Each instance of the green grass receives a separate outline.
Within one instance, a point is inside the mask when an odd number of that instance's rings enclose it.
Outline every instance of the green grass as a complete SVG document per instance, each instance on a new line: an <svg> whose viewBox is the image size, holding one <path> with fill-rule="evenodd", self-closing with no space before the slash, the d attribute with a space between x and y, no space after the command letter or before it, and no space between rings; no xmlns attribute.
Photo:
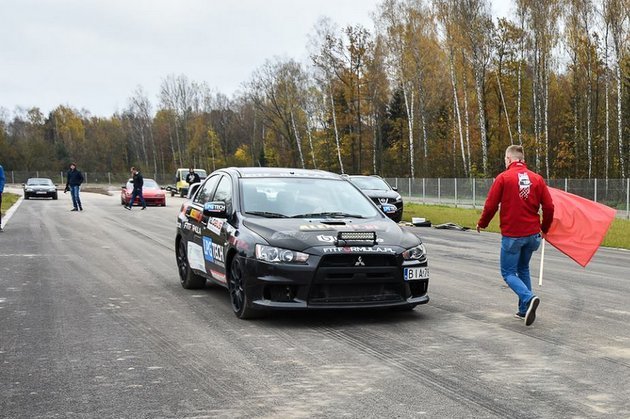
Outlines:
<svg viewBox="0 0 630 419"><path fill-rule="evenodd" d="M405 204L404 211L404 219L409 222L412 217L422 217L430 220L433 225L451 222L474 229L481 214L481 209L471 209L450 207L446 206L416 204L411 203ZM619 248L630 249L630 220L626 220L617 218L613 222L604 240L602 246ZM484 231L496 232L500 232L499 223L499 215L498 211L491 223Z"/></svg>
<svg viewBox="0 0 630 419"><path fill-rule="evenodd" d="M19 199L19 195L14 194L6 192L2 194L2 205L0 209L3 216L5 215L5 214L12 205Z"/></svg>

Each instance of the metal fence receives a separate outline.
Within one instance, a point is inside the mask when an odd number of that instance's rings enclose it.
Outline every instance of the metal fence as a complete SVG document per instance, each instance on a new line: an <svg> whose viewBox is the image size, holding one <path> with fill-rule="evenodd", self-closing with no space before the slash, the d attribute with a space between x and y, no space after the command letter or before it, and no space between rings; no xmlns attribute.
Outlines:
<svg viewBox="0 0 630 419"><path fill-rule="evenodd" d="M413 202L417 202L471 207L475 208L482 206L494 179L456 178L385 178L391 185L397 187L399 192ZM620 216L630 219L630 179L550 179L546 181L549 186L602 203L618 210ZM29 177L43 177L50 178L57 184L64 185L66 181L66 172L40 171L6 171L5 175L8 183L19 184L24 183ZM90 172L83 172L86 184L100 185L119 186L125 183L130 177L128 173ZM174 175L162 173L142 173L147 178L152 178L160 185L174 184Z"/></svg>
<svg viewBox="0 0 630 419"><path fill-rule="evenodd" d="M387 182L397 187L400 194L413 202L450 205L476 208L483 205L494 179L446 178L386 178ZM549 186L607 205L618 210L619 216L630 219L630 179L550 179L546 181Z"/></svg>

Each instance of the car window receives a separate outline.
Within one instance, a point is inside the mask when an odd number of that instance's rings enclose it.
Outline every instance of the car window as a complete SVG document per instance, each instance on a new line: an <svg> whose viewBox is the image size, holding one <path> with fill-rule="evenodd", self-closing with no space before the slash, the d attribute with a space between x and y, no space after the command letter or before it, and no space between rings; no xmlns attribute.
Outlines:
<svg viewBox="0 0 630 419"><path fill-rule="evenodd" d="M231 207L232 197L232 189L231 180L229 176L224 176L219 183L217 187L216 191L214 195L213 201L223 201L226 203L226 207Z"/></svg>
<svg viewBox="0 0 630 419"><path fill-rule="evenodd" d="M201 188L196 196L195 201L197 203L204 204L210 201L213 192L217 184L221 177L221 175L216 175L212 176L199 188Z"/></svg>
<svg viewBox="0 0 630 419"><path fill-rule="evenodd" d="M243 200L241 206L243 212L252 214L273 217L300 217L305 218L313 214L327 213L332 214L351 214L355 216L368 218L377 216L378 212L374 207L371 201L348 182L344 180L338 180L311 178L250 178L241 180L241 185Z"/></svg>

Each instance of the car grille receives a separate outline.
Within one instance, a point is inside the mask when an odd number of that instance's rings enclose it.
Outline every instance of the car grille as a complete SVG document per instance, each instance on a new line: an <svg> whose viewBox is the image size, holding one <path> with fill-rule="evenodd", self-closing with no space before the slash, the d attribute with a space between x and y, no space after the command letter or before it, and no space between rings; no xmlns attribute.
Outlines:
<svg viewBox="0 0 630 419"><path fill-rule="evenodd" d="M395 205L397 208L401 208L402 206L402 202L396 202L396 199L394 198L387 198L387 202L384 203L386 203ZM377 205L381 205L380 198L371 198Z"/></svg>
<svg viewBox="0 0 630 419"><path fill-rule="evenodd" d="M391 255L355 254L343 254L339 255L327 255L323 257L311 286L309 297L309 304L354 304L358 305L382 302L395 302L404 300L405 288L401 276L400 268L397 264L395 256Z"/></svg>

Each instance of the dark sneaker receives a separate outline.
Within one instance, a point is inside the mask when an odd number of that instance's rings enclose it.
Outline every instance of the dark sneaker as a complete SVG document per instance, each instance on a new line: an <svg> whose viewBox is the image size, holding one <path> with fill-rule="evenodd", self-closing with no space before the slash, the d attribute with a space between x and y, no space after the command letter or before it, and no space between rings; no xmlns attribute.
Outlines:
<svg viewBox="0 0 630 419"><path fill-rule="evenodd" d="M74 208L69 211L78 211L78 209L76 208Z"/></svg>
<svg viewBox="0 0 630 419"><path fill-rule="evenodd" d="M540 302L540 298L534 296L530 301L528 305L528 309L525 315L525 326L529 326L534 323L534 322L536 318L536 311L538 306Z"/></svg>
<svg viewBox="0 0 630 419"><path fill-rule="evenodd" d="M146 208L147 207L142 207L141 210L145 210Z"/></svg>
<svg viewBox="0 0 630 419"><path fill-rule="evenodd" d="M514 314L514 318L519 320L523 320L525 318L525 314L522 314L518 312Z"/></svg>
<svg viewBox="0 0 630 419"><path fill-rule="evenodd" d="M131 207L129 206L125 206L125 209L130 210L131 210Z"/></svg>
<svg viewBox="0 0 630 419"><path fill-rule="evenodd" d="M83 211L83 208L81 207L78 209L81 211Z"/></svg>

